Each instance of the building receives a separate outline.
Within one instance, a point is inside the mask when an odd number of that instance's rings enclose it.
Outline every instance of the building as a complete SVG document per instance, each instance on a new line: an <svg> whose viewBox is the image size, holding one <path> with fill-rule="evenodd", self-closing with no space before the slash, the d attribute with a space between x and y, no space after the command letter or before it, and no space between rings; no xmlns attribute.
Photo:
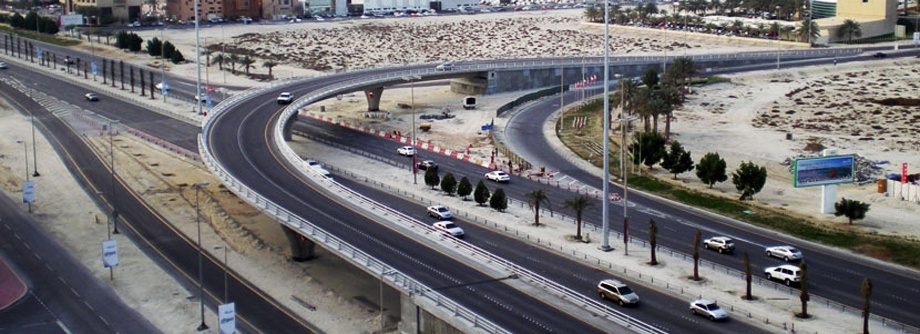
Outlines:
<svg viewBox="0 0 920 334"><path fill-rule="evenodd" d="M80 8L90 7L94 8L98 8L99 15L95 17L87 14L87 23L94 24L100 25L113 23L120 24L125 24L140 20L141 12L141 8L143 4L143 0L73 0L69 3L73 8L73 12L81 13ZM69 13L68 10L71 6L65 6L65 12Z"/></svg>
<svg viewBox="0 0 920 334"><path fill-rule="evenodd" d="M838 32L845 20L850 19L855 21L859 24L861 32L861 38L868 38L894 34L898 14L897 10L898 0L836 0L836 12L833 17L823 18L815 20L823 32L817 43L822 44L845 41L845 37L838 37ZM815 3L812 7L817 10L819 6Z"/></svg>
<svg viewBox="0 0 920 334"><path fill-rule="evenodd" d="M240 18L240 17L261 18L263 11L263 0L199 0L199 18L203 21L219 18L229 20ZM166 13L166 18L173 21L179 21L194 22L194 13L195 0L167 0ZM290 4L292 0L281 0ZM273 3L280 0L267 0ZM291 7L288 5L288 12Z"/></svg>

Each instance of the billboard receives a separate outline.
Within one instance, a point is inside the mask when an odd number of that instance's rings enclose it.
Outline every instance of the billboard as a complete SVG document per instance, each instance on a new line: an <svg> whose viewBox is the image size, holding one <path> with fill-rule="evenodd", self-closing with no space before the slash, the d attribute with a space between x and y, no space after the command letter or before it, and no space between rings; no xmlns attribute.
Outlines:
<svg viewBox="0 0 920 334"><path fill-rule="evenodd" d="M803 187L843 183L850 183L854 181L855 171L855 155L845 155L843 156L833 156L816 158L800 159L796 159L793 165L794 187Z"/></svg>
<svg viewBox="0 0 920 334"><path fill-rule="evenodd" d="M82 14L75 14L71 15L59 15L59 26L63 28L69 26L80 26L84 24L84 18Z"/></svg>

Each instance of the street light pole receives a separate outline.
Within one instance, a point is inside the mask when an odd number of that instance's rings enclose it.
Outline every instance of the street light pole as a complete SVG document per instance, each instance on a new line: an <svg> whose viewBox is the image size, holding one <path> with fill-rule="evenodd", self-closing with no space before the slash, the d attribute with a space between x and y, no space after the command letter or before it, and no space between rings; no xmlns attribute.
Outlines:
<svg viewBox="0 0 920 334"><path fill-rule="evenodd" d="M33 165L34 173L31 175L34 177L39 177L40 175L37 168L37 157L36 146L35 133L34 116L34 112L30 110L30 119L31 127L33 154ZM34 90L33 93L34 95Z"/></svg>
<svg viewBox="0 0 920 334"><path fill-rule="evenodd" d="M24 149L24 157L23 155L25 166L25 174L26 182L30 181L29 177L28 152L28 146L26 141L24 140L20 140L16 142L18 143L22 142ZM32 214L32 206L31 201L26 201L28 206L28 212ZM24 199L25 201L25 196Z"/></svg>
<svg viewBox="0 0 920 334"><path fill-rule="evenodd" d="M200 212L199 192L202 186L207 186L210 182L204 181L194 185L196 202L196 214L197 236L198 241L197 244L199 268L199 293L200 307L201 323L197 329L199 331L207 330L209 327L205 324L204 309L204 298L205 298L203 290L203 258L201 244L201 235Z"/></svg>
<svg viewBox="0 0 920 334"><path fill-rule="evenodd" d="M603 191L602 210L603 244L598 248L603 251L611 251L612 247L609 244L609 194L610 190L609 169L609 133L610 121L609 98L609 1L604 0L604 21L605 25L604 44L604 60L603 65L604 71L603 78L604 82L603 97L603 121L603 183L602 187Z"/></svg>
<svg viewBox="0 0 920 334"><path fill-rule="evenodd" d="M415 148L417 142L415 120L414 97L414 91L415 81L421 79L421 77L417 75L409 76L401 78L405 81L410 82L410 106L412 117L411 123L412 131L412 147ZM413 157L412 171L413 177L413 184L417 184L417 154L414 154Z"/></svg>
<svg viewBox="0 0 920 334"><path fill-rule="evenodd" d="M197 108L196 111L199 115L203 114L202 108L201 89L200 56L201 58L200 49L200 41L199 20L200 22L199 13L199 0L195 0L194 3L195 34L195 48L196 70L197 74L196 85L196 104Z"/></svg>
<svg viewBox="0 0 920 334"><path fill-rule="evenodd" d="M160 66L161 72L161 95L163 95L163 103L167 102L167 95L168 85L166 81L165 74L166 59L165 56L165 43L164 34L165 28L160 29L161 34L160 38L161 50L161 62Z"/></svg>
<svg viewBox="0 0 920 334"><path fill-rule="evenodd" d="M113 233L117 234L121 233L118 231L117 224L118 212L116 208L116 200L117 196L115 194L116 173L115 166L114 154L113 135L114 131L113 126L120 121L117 120L113 121L110 120L108 129L110 142L110 158L111 180L111 188L110 197L112 208L111 214L113 226Z"/></svg>
<svg viewBox="0 0 920 334"><path fill-rule="evenodd" d="M213 249L223 249L224 253L223 267L224 275L224 300L223 298L225 304L229 302L228 293L228 262L227 258L228 250L229 246L217 246Z"/></svg>

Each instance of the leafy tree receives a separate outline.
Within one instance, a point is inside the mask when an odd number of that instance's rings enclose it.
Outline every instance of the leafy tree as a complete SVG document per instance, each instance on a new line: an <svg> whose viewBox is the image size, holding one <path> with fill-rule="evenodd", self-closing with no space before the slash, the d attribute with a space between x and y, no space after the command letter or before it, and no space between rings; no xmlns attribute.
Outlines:
<svg viewBox="0 0 920 334"><path fill-rule="evenodd" d="M649 264L652 265L658 265L656 254L657 242L657 235L658 231L657 224L653 219L650 219L649 224L649 232L650 256L651 258Z"/></svg>
<svg viewBox="0 0 920 334"><path fill-rule="evenodd" d="M269 77L272 77L273 70L273 66L274 67L278 65L278 63L271 61L267 61L263 62L262 66L268 69L269 72L268 73Z"/></svg>
<svg viewBox="0 0 920 334"><path fill-rule="evenodd" d="M837 31L837 36L840 38L846 37L847 42L848 44L852 42L853 37L861 37L862 35L860 24L856 21L852 19L846 19L841 26Z"/></svg>
<svg viewBox="0 0 920 334"><path fill-rule="evenodd" d="M807 304L810 300L810 296L808 292L808 278L807 265L805 259L802 259L799 265L801 274L800 283L800 291L801 313L799 316L802 318L809 318L807 310Z"/></svg>
<svg viewBox="0 0 920 334"><path fill-rule="evenodd" d="M563 202L563 207L573 210L575 212L576 224L576 240L582 240L581 232L583 223L583 211L587 208L594 204L592 202L587 196L577 195Z"/></svg>
<svg viewBox="0 0 920 334"><path fill-rule="evenodd" d="M694 237L693 248L693 252L692 257L694 262L693 275L693 280L700 280L699 273L699 260L700 256L699 252L699 248L701 241L701 231L697 230Z"/></svg>
<svg viewBox="0 0 920 334"><path fill-rule="evenodd" d="M433 189L440 184L440 177L438 174L437 170L433 169L427 169L424 175L424 180L425 184L429 186Z"/></svg>
<svg viewBox="0 0 920 334"><path fill-rule="evenodd" d="M718 182L725 182L728 178L726 172L726 161L720 157L718 153L710 152L705 155L696 166L696 175L704 184L708 184L709 188L713 188L713 185Z"/></svg>
<svg viewBox="0 0 920 334"><path fill-rule="evenodd" d="M806 18L800 22L797 26L796 30L796 34L802 42L813 44L813 41L820 37L821 33L818 23L810 18Z"/></svg>
<svg viewBox="0 0 920 334"><path fill-rule="evenodd" d="M544 189L537 189L531 191L524 194L527 201L529 205L534 211L534 225L539 227L540 208L543 203L550 205L549 198Z"/></svg>
<svg viewBox="0 0 920 334"><path fill-rule="evenodd" d="M185 59L183 55L179 50L175 50L170 58L170 61L175 64L185 61Z"/></svg>
<svg viewBox="0 0 920 334"><path fill-rule="evenodd" d="M597 8L591 7L585 9L585 16L589 22L597 22L602 21L603 12Z"/></svg>
<svg viewBox="0 0 920 334"><path fill-rule="evenodd" d="M765 167L758 166L752 162L742 162L739 168L732 174L732 181L737 190L741 192L740 200L753 200L753 195L762 190L767 178L767 172Z"/></svg>
<svg viewBox="0 0 920 334"><path fill-rule="evenodd" d="M174 54L178 51L174 44L168 41L163 41L162 50L163 57L167 59L172 59Z"/></svg>
<svg viewBox="0 0 920 334"><path fill-rule="evenodd" d="M460 179L457 189L458 196L462 197L463 200L467 200L468 196L472 193L473 189L472 185L468 179L465 176Z"/></svg>
<svg viewBox="0 0 920 334"><path fill-rule="evenodd" d="M839 202L835 203L835 209L834 216L844 216L848 218L849 224L852 224L854 220L859 220L864 219L870 207L870 203L865 203L855 200L849 200L844 198Z"/></svg>
<svg viewBox="0 0 920 334"><path fill-rule="evenodd" d="M234 54L230 54L227 60L230 62L231 66L231 71L234 75L236 73L235 70L236 64L240 62L241 58L238 55Z"/></svg>
<svg viewBox="0 0 920 334"><path fill-rule="evenodd" d="M481 179L477 184L474 191L474 201L480 206L484 205L488 201L490 197L490 191Z"/></svg>
<svg viewBox="0 0 920 334"><path fill-rule="evenodd" d="M690 152L685 151L680 142L676 140L672 142L670 149L661 161L661 166L674 175L673 179L677 180L677 175L694 169L694 164Z"/></svg>
<svg viewBox="0 0 920 334"><path fill-rule="evenodd" d="M132 52L138 52L142 50L143 43L143 39L138 35L134 33L131 33L128 37L128 50Z"/></svg>
<svg viewBox="0 0 920 334"><path fill-rule="evenodd" d="M115 38L116 38L115 47L119 49L127 49L129 44L129 34L124 31L120 31L116 33Z"/></svg>
<svg viewBox="0 0 920 334"><path fill-rule="evenodd" d="M452 196L456 190L457 182L453 174L449 172L447 172L442 179L440 183L441 190L448 194Z"/></svg>
<svg viewBox="0 0 920 334"><path fill-rule="evenodd" d="M745 251L743 255L743 262L745 273L746 289L746 293L743 299L749 300L753 300L752 291L752 266L748 252Z"/></svg>
<svg viewBox="0 0 920 334"><path fill-rule="evenodd" d="M861 287L861 293L863 301L863 306L862 310L863 316L863 334L869 334L869 328L870 304L873 286L872 282L870 278L866 277L863 281Z"/></svg>
<svg viewBox="0 0 920 334"><path fill-rule="evenodd" d="M158 37L154 37L147 41L146 45L147 53L152 57L160 57L163 53L163 43Z"/></svg>
<svg viewBox="0 0 920 334"><path fill-rule="evenodd" d="M637 135L630 148L634 164L643 164L650 168L661 160L666 155L665 140L661 134L656 132L644 132Z"/></svg>
<svg viewBox="0 0 920 334"><path fill-rule="evenodd" d="M507 209L508 204L506 196L502 188L497 188L489 199L490 207L500 212L504 212L505 209Z"/></svg>

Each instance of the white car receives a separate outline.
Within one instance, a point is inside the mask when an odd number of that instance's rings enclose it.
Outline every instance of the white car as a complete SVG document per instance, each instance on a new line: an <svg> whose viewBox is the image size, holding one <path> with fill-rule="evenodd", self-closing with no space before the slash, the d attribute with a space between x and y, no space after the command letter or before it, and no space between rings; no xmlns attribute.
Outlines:
<svg viewBox="0 0 920 334"><path fill-rule="evenodd" d="M450 71L454 69L454 64L452 63L443 63L437 66L436 67L436 71Z"/></svg>
<svg viewBox="0 0 920 334"><path fill-rule="evenodd" d="M765 268L765 275L768 280L774 280L782 281L785 285L790 286L793 284L798 284L801 279L801 272L799 267L792 265L785 264L778 266Z"/></svg>
<svg viewBox="0 0 920 334"><path fill-rule="evenodd" d="M0 69L7 69L8 67L6 63L4 62L0 62Z"/></svg>
<svg viewBox="0 0 920 334"><path fill-rule="evenodd" d="M305 162L308 166L322 176L327 178L331 178L332 177L331 173L327 170L318 162L314 160L307 159Z"/></svg>
<svg viewBox="0 0 920 334"><path fill-rule="evenodd" d="M400 155L407 156L412 156L416 154L416 149L412 146L404 146L397 149L397 153Z"/></svg>
<svg viewBox="0 0 920 334"><path fill-rule="evenodd" d="M452 219L452 214L449 209L442 205L433 205L428 207L427 208L427 212L429 216L443 220Z"/></svg>
<svg viewBox="0 0 920 334"><path fill-rule="evenodd" d="M280 104L290 104L294 99L292 93L288 92L282 92L277 98L277 103Z"/></svg>
<svg viewBox="0 0 920 334"><path fill-rule="evenodd" d="M690 302L690 309L692 314L704 316L708 318L713 321L721 320L728 318L728 314L725 310L718 306L716 302L704 299L698 299Z"/></svg>
<svg viewBox="0 0 920 334"><path fill-rule="evenodd" d="M770 257L774 257L782 259L788 262L790 261L801 260L803 256L801 252L797 249L791 246L786 245L782 246L775 246L766 248L766 255Z"/></svg>
<svg viewBox="0 0 920 334"><path fill-rule="evenodd" d="M455 237L460 238L464 237L464 230L452 222L446 221L437 222L432 225L434 228Z"/></svg>
<svg viewBox="0 0 920 334"><path fill-rule="evenodd" d="M168 92L170 88L169 87L168 83L164 82L160 82L155 85L155 87L156 89L162 91L166 91Z"/></svg>
<svg viewBox="0 0 920 334"><path fill-rule="evenodd" d="M735 246L732 238L721 236L716 236L704 240L703 243L704 248L716 250L720 253L733 252Z"/></svg>
<svg viewBox="0 0 920 334"><path fill-rule="evenodd" d="M508 182L510 179L510 175L509 175L503 171L498 170L500 171L495 171L489 172L484 175L487 180L490 180L496 182Z"/></svg>

